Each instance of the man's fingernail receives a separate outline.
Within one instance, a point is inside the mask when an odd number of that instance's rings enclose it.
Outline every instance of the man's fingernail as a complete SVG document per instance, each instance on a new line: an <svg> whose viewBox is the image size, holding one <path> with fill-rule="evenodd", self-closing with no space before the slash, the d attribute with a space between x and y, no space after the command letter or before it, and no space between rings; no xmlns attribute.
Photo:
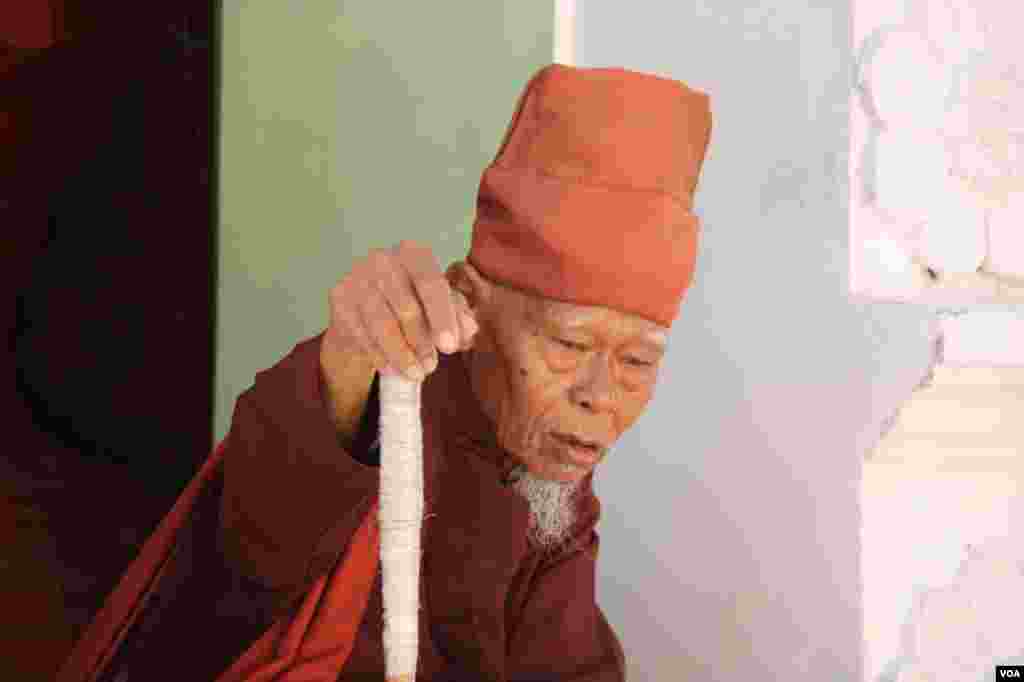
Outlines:
<svg viewBox="0 0 1024 682"><path fill-rule="evenodd" d="M442 351L446 353L454 353L457 349L457 343L453 334L447 330L441 333L439 340L439 346Z"/></svg>

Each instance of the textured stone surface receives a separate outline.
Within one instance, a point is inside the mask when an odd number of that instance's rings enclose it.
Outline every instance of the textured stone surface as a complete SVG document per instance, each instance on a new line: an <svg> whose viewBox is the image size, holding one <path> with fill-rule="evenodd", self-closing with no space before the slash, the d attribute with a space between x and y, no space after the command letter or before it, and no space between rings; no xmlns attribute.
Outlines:
<svg viewBox="0 0 1024 682"><path fill-rule="evenodd" d="M953 368L940 365L902 408L890 430L865 465L862 486L862 560L866 678L874 682L978 682L990 679L996 663L1024 663L1024 634L1019 617L1024 610L1024 451L1024 368Z"/></svg>
<svg viewBox="0 0 1024 682"><path fill-rule="evenodd" d="M1024 301L1024 269L1019 254L1024 251L1024 222L1017 206L1024 200L1024 74L1019 49L1008 48L1024 18L1022 5L994 0L906 0L903 12L893 11L888 0L854 0L855 45L859 58L851 117L851 153L859 181L852 186L851 233L853 246L863 257L854 258L853 291L871 297L946 303ZM871 244L883 237L899 242L917 269L929 268L931 277L915 289L895 285L891 277L879 276Z"/></svg>

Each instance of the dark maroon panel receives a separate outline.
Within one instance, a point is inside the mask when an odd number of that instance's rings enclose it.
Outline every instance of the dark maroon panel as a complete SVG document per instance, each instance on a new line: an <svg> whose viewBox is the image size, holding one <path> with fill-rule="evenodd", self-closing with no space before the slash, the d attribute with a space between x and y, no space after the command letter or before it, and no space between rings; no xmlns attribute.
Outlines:
<svg viewBox="0 0 1024 682"><path fill-rule="evenodd" d="M215 217L214 30L215 8L204 2L144 3L67 2L59 17L68 38L36 53L6 49L0 91L0 276L12 306L3 321L10 340L1 367L16 378L14 393L4 393L5 413L16 417L10 431L23 446L6 448L1 475L18 475L26 494L48 509L66 564L96 586L89 598L98 600L131 555L131 547L167 508L211 447ZM75 543L87 533L97 548Z"/></svg>

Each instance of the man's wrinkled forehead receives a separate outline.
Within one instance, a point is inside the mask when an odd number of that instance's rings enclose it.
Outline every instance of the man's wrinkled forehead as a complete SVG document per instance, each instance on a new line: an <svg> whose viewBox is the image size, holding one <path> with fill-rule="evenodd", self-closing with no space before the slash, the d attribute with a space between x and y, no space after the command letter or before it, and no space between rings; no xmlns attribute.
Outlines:
<svg viewBox="0 0 1024 682"><path fill-rule="evenodd" d="M635 315L620 312L603 307L581 305L544 298L540 298L540 314L548 321L563 328L584 327L597 321L605 320L610 317L627 325L642 336L645 341L662 348L668 344L668 328Z"/></svg>

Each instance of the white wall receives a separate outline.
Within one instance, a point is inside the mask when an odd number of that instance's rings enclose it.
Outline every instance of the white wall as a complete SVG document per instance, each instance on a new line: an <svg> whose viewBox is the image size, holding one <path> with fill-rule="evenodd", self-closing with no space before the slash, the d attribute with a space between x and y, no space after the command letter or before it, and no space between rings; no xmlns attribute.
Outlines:
<svg viewBox="0 0 1024 682"><path fill-rule="evenodd" d="M924 310L848 302L847 157L848 102L852 66L848 2L702 0L609 2L578 3L577 62L585 66L619 65L673 76L710 93L715 118L710 150L696 202L705 221L696 282L675 326L663 384L650 411L624 439L597 478L605 509L599 596L626 645L632 680L715 681L737 679L854 681L861 679L858 485L861 458L873 446L885 419L908 396L930 362L932 322Z"/></svg>

